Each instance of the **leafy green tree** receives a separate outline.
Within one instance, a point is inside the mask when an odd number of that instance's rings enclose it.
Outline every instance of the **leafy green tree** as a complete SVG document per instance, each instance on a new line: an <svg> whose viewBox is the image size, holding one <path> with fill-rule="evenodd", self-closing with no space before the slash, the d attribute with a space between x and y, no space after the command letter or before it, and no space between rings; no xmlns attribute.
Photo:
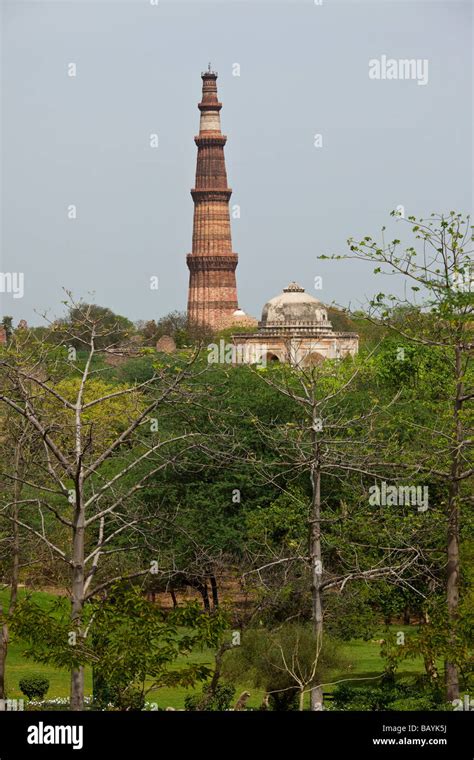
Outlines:
<svg viewBox="0 0 474 760"><path fill-rule="evenodd" d="M289 404L262 383L248 367L229 367L225 365L208 365L204 357L196 367L197 371L192 383L192 391L197 401L192 407L174 408L160 417L160 428L170 435L183 423L199 431L204 446L191 450L182 463L157 474L143 495L150 505L162 503L163 529L161 536L161 567L170 571L156 578L155 589L163 588L164 579L169 589L189 585L199 592L207 610L218 605L222 584L239 576L246 562L247 536L247 516L260 509L277 497L279 491L276 486L263 486L255 474L255 454L267 456L255 423L257 413L264 422L280 417L286 420L290 418Z"/></svg>
<svg viewBox="0 0 474 760"><path fill-rule="evenodd" d="M2 320L2 325L5 330L5 333L7 342L10 340L13 332L13 317L9 316L4 316Z"/></svg>
<svg viewBox="0 0 474 760"><path fill-rule="evenodd" d="M110 702L119 709L141 709L148 693L165 686L178 686L191 687L213 675L211 664L186 662L186 658L198 648L216 647L226 625L223 614L204 615L195 602L166 613L146 599L140 588L118 584L110 589L105 599L94 599L86 606L87 632L83 637L71 638L68 606L66 600L60 599L46 609L40 606L31 598L23 598L17 606L13 621L14 634L25 644L25 654L37 662L72 668L91 666L101 688L96 691L96 704L103 708Z"/></svg>
<svg viewBox="0 0 474 760"><path fill-rule="evenodd" d="M178 348L181 348L189 342L187 313L175 310L164 316L159 319L156 324L156 331L153 337L155 342L164 335L169 335L174 338L175 341Z"/></svg>
<svg viewBox="0 0 474 760"><path fill-rule="evenodd" d="M411 216L404 220L395 212L391 212L399 224L408 223L414 244L403 246L398 237L386 242L383 227L379 242L368 235L358 241L349 238L350 255L332 258L353 258L374 263L375 274L397 275L404 280L405 296L379 292L370 302L368 316L375 324L386 328L409 344L425 347L439 356L443 366L442 375L438 383L441 392L436 415L416 424L420 438L418 453L418 470L427 473L445 485L446 558L446 606L454 644L459 617L461 582L460 550L462 538L461 508L467 508L470 502L466 485L473 473L470 433L472 426L472 409L469 404L473 394L473 381L471 356L473 345L473 271L472 256L474 236L470 218L450 210L447 214L433 214L427 219ZM445 663L446 694L449 701L459 697L458 667L448 656ZM405 357L402 345L397 367L403 368ZM411 351L407 359L411 364Z"/></svg>
<svg viewBox="0 0 474 760"><path fill-rule="evenodd" d="M54 324L51 336L57 342L65 343L77 349L89 348L92 334L94 333L94 341L97 349L118 347L122 343L127 340L134 334L135 330L132 322L125 317L114 313L110 308L83 302L73 304L66 302L69 308L67 317L57 320ZM100 323L100 330L96 329Z"/></svg>

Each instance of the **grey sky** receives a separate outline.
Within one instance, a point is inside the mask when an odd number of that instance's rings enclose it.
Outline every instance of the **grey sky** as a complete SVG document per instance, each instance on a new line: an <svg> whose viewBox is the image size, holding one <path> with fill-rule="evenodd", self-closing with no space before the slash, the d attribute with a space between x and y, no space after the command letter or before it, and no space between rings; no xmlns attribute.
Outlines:
<svg viewBox="0 0 474 760"><path fill-rule="evenodd" d="M472 6L470 2L337 2L333 0L294 2L178 2L174 0L120 2L16 1L2 3L2 209L1 272L25 272L25 296L1 295L0 313L41 323L34 310L60 314L64 286L79 296L108 306L134 320L157 318L173 309L185 309L188 279L185 257L191 248L193 205L189 191L194 183L196 149L193 140L199 124L200 74L210 60L218 73L229 182L234 192L231 202L241 206L241 218L232 222L234 249L240 256L237 272L240 306L259 317L263 303L294 279L326 302L356 303L380 288L380 282L359 262L317 262L320 253L344 252L346 237L376 233L387 221L400 237L401 222L390 222L388 214L399 203L416 216L453 209L469 213L472 207ZM390 58L429 59L429 81L425 87L414 81L369 80L368 61L386 54ZM316 275L323 275L323 291L312 290ZM77 220L67 219L68 205L77 205ZM150 290L149 277L159 276L159 291ZM148 146L152 133L159 134L159 148ZM77 77L67 76L70 62L77 65ZM240 63L241 77L232 76L232 64ZM314 147L314 134L322 134L323 146Z"/></svg>

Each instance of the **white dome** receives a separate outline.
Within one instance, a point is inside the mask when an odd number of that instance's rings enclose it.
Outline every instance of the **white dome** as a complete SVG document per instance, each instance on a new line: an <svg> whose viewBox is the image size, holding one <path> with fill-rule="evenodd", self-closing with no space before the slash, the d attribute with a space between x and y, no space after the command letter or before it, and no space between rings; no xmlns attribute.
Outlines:
<svg viewBox="0 0 474 760"><path fill-rule="evenodd" d="M274 297L267 302L263 308L261 322L263 326L291 324L306 324L327 323L327 310L324 304L314 297L305 292L304 288L300 287L297 283L293 282L284 289L282 293Z"/></svg>

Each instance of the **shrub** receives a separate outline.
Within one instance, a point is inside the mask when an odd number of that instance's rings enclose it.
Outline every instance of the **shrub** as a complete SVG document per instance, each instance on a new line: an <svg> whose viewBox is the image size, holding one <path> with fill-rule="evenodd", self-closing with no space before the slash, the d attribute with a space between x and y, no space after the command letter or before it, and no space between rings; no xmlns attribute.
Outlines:
<svg viewBox="0 0 474 760"><path fill-rule="evenodd" d="M296 623L288 623L274 630L268 630L260 628L247 629L242 637L241 645L228 652L223 662L223 671L226 678L234 683L248 683L269 693L269 705L274 710L293 710L296 705L295 699L299 699L301 681L305 691L324 681L325 674L336 668L340 669L346 662L341 655L336 642L326 637L321 651L310 626Z"/></svg>
<svg viewBox="0 0 474 760"><path fill-rule="evenodd" d="M50 684L48 679L40 676L33 676L29 677L25 677L19 681L19 687L22 693L29 699L36 699L42 700L47 692Z"/></svg>
<svg viewBox="0 0 474 760"><path fill-rule="evenodd" d="M124 680L119 679L113 682L109 682L95 669L93 669L93 708L101 710L113 709L126 711L133 710L143 710L145 706L145 700L143 692L136 684L129 684Z"/></svg>
<svg viewBox="0 0 474 760"><path fill-rule="evenodd" d="M210 685L205 686L201 694L185 696L185 709L188 711L225 711L230 708L235 692L234 686L219 683L212 694L210 690Z"/></svg>
<svg viewBox="0 0 474 760"><path fill-rule="evenodd" d="M333 696L332 709L347 711L428 711L444 709L442 692L439 688L424 687L417 683L407 683L386 679L376 686L357 686L346 683L340 684L334 691Z"/></svg>
<svg viewBox="0 0 474 760"><path fill-rule="evenodd" d="M299 708L299 697L297 689L271 692L272 684L270 683L268 687L270 692L268 698L270 709L274 711L297 711Z"/></svg>

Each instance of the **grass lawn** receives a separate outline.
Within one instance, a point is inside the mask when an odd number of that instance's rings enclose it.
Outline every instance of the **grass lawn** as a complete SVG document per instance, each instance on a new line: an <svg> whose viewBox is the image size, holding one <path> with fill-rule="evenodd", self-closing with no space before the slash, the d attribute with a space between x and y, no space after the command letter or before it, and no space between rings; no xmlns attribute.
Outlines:
<svg viewBox="0 0 474 760"><path fill-rule="evenodd" d="M69 673L51 666L39 664L25 658L23 654L23 644L13 640L9 645L6 673L7 694L11 698L19 698L23 696L19 688L19 682L22 677L35 674L45 676L51 682L46 698L69 697ZM381 674L383 669L383 661L380 655L380 645L375 641L353 640L342 645L342 653L349 663L344 672L333 672L330 677L331 682L349 678L373 678ZM150 693L147 698L149 701L156 702L159 707L170 707L180 708L184 707L184 697L194 690L179 688L163 688ZM180 658L176 663L193 662L205 663L213 666L213 650L195 651L186 658ZM261 703L264 691L244 683L237 686L236 696L245 689L252 693L247 705L257 708ZM404 661L403 671L398 671L399 675L419 673L425 672L421 659ZM92 695L92 676L90 668L86 668L85 677L85 691L87 695ZM48 593L34 592L35 600L41 605L46 605L52 597ZM397 626L395 630L411 631L410 626ZM325 692L330 692L336 687L332 684L323 687ZM383 628L378 634L374 634L374 639L383 638ZM0 591L0 599L5 603L7 594ZM200 685L196 689L200 691ZM374 685L378 682L374 680Z"/></svg>

